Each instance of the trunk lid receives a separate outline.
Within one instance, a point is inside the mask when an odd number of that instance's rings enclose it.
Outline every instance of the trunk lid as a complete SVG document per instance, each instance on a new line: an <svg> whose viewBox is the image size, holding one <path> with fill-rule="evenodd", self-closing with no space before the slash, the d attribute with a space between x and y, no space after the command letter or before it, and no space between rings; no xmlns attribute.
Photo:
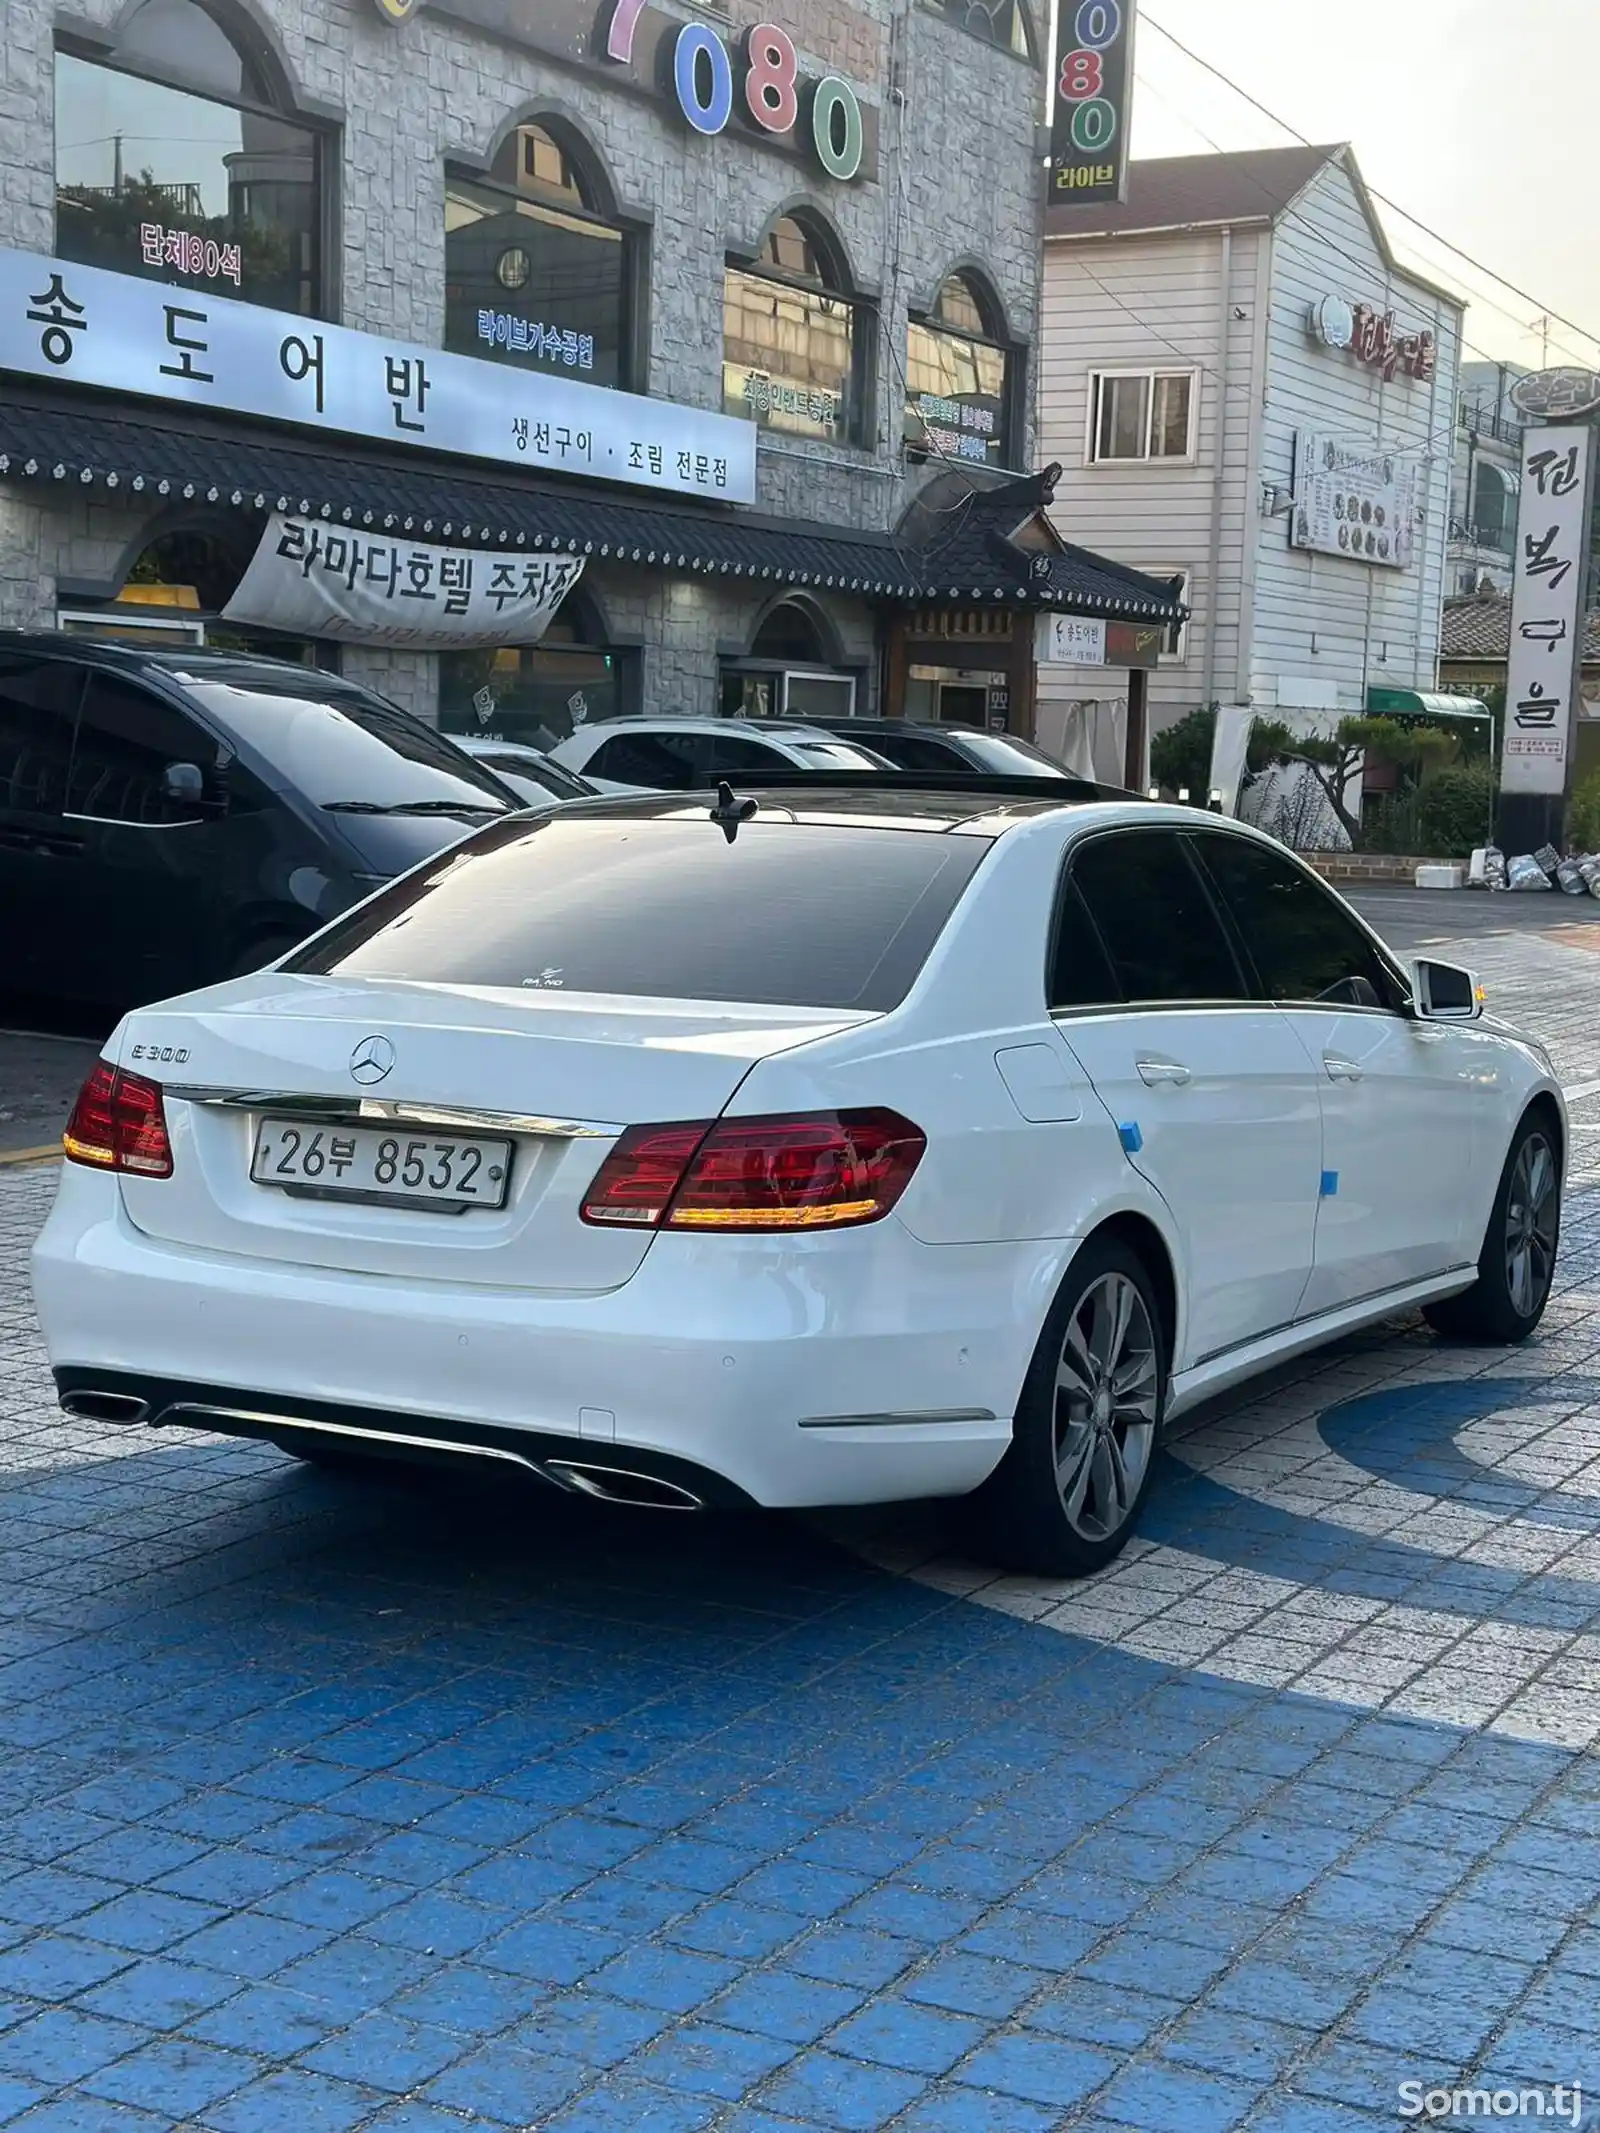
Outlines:
<svg viewBox="0 0 1600 2133"><path fill-rule="evenodd" d="M872 1017L809 1011L266 974L130 1016L122 1028L117 1063L162 1083L176 1166L171 1179L121 1178L127 1215L148 1236L180 1246L301 1266L544 1293L598 1293L624 1286L645 1259L653 1232L590 1227L579 1219L584 1194L622 1127L633 1124L717 1118L756 1062ZM514 1152L506 1207L458 1214L344 1198L302 1198L249 1177L260 1121L331 1100L346 1118L401 1134L511 1139ZM352 1075L353 1055L375 1037L393 1048L393 1067L377 1085L360 1086ZM409 1109L444 1114L427 1125L406 1122ZM402 1107L398 1122L381 1115L387 1105Z"/></svg>

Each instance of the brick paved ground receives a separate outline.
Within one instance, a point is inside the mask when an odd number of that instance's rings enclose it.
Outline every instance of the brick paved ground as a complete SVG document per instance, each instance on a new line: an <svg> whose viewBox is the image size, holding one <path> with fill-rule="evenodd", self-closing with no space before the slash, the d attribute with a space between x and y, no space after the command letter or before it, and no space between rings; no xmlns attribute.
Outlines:
<svg viewBox="0 0 1600 2133"><path fill-rule="evenodd" d="M1396 2125L1400 2082L1600 2083L1600 1759L1600 1190L1600 1141L1581 1132L1561 1291L1544 1338L1517 1356L1452 1353L1411 1330L1357 1344L1179 1432L1146 1540L1088 1588L998 1583L945 1554L927 1521L645 1523L481 1488L329 1480L254 1447L89 1430L54 1413L21 1272L53 1183L48 1170L0 1174L0 2124L87 2132L185 2127L223 2133L539 2126L561 2133L850 2133L1112 2133L1340 2133ZM1600 961L1546 941L1476 944L1495 996L1549 1035L1569 1085L1600 1078Z"/></svg>

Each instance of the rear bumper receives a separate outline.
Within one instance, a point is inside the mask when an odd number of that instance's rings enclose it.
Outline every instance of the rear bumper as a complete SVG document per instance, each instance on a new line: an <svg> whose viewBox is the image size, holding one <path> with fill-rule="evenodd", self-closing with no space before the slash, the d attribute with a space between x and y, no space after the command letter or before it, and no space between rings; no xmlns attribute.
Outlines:
<svg viewBox="0 0 1600 2133"><path fill-rule="evenodd" d="M486 1291L211 1255L155 1242L131 1225L113 1180L69 1166L33 1259L35 1294L52 1364L63 1390L124 1390L170 1422L270 1436L274 1416L510 1449L542 1467L557 1459L659 1474L706 1501L796 1508L964 1494L986 1479L1008 1446L1014 1409L1069 1243L927 1247L892 1222L831 1237L790 1240L661 1237L625 1288L582 1297ZM183 1406L231 1410L236 1420L170 1412Z"/></svg>

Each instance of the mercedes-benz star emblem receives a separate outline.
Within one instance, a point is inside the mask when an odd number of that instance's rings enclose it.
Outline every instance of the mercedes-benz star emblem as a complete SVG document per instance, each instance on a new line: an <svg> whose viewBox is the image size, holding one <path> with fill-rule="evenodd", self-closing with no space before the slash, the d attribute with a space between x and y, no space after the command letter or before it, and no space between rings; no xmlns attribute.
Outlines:
<svg viewBox="0 0 1600 2133"><path fill-rule="evenodd" d="M393 1046L385 1037L374 1035L362 1041L351 1054L350 1067L351 1076L358 1084L370 1086L385 1080L393 1070L396 1063L396 1054Z"/></svg>

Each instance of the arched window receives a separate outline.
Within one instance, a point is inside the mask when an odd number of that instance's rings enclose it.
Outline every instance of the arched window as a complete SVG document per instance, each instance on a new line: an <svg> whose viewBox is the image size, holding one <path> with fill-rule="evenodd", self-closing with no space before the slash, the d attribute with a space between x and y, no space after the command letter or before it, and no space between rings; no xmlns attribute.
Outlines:
<svg viewBox="0 0 1600 2133"><path fill-rule="evenodd" d="M325 136L283 115L288 105L254 55L240 47L217 16L194 0L144 0L129 18L108 62L58 51L55 70L56 248L59 257L308 316L323 310L320 236Z"/></svg>
<svg viewBox="0 0 1600 2133"><path fill-rule="evenodd" d="M1033 50L1026 0L922 0L923 6L971 34L1023 57L1031 57Z"/></svg>
<svg viewBox="0 0 1600 2133"><path fill-rule="evenodd" d="M1474 537L1480 545L1509 552L1516 524L1517 500L1520 493L1520 476L1517 470L1483 457L1477 463L1471 507Z"/></svg>
<svg viewBox="0 0 1600 2133"><path fill-rule="evenodd" d="M603 619L581 590L568 596L536 645L442 654L440 662L440 722L444 731L551 749L582 725L616 718L634 707L637 655L616 652L607 644Z"/></svg>
<svg viewBox="0 0 1600 2133"><path fill-rule="evenodd" d="M462 353L623 389L633 385L631 318L636 238L609 213L609 192L583 155L551 124L534 121L518 125L505 140L487 177L447 172L446 202L447 347Z"/></svg>
<svg viewBox="0 0 1600 2133"><path fill-rule="evenodd" d="M973 276L957 272L944 280L930 313L909 323L905 439L911 452L931 458L1005 467L1012 465L1017 366L1013 350L1006 344L997 306Z"/></svg>
<svg viewBox="0 0 1600 2133"><path fill-rule="evenodd" d="M794 216L776 222L754 260L728 262L725 278L724 408L729 414L752 418L763 428L834 443L856 442L861 428L862 366L867 336L860 332L841 257L822 233Z"/></svg>
<svg viewBox="0 0 1600 2133"><path fill-rule="evenodd" d="M751 651L754 658L821 665L825 662L826 654L819 629L813 616L795 601L784 601L774 608L763 620L752 641Z"/></svg>

